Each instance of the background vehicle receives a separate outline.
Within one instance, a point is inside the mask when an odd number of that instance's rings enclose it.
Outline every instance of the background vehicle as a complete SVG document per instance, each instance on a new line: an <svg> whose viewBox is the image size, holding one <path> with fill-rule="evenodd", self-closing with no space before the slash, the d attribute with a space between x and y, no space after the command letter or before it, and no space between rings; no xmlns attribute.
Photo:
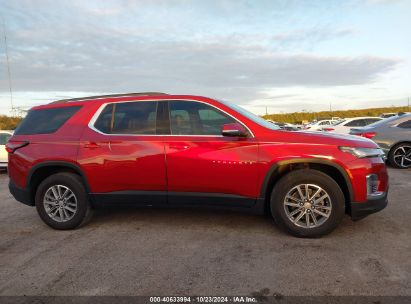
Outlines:
<svg viewBox="0 0 411 304"><path fill-rule="evenodd" d="M369 125L378 121L382 120L384 118L374 117L358 117L354 118L348 118L341 121L340 121L332 126L328 127L325 127L321 130L325 131L338 133L343 134L349 134L351 128L356 127L363 127Z"/></svg>
<svg viewBox="0 0 411 304"><path fill-rule="evenodd" d="M5 146L7 142L12 135L12 132L10 131L1 131L0 129L0 169L7 168L8 160L8 156Z"/></svg>
<svg viewBox="0 0 411 304"><path fill-rule="evenodd" d="M405 115L395 116L380 121L363 128L356 128L351 130L349 134L362 136L371 139L377 143L385 153L391 165L397 168L411 168L411 114L403 114Z"/></svg>
<svg viewBox="0 0 411 304"><path fill-rule="evenodd" d="M305 130L316 131L320 131L324 128L326 128L334 125L340 121L336 120L321 120L314 123L306 125L304 128Z"/></svg>
<svg viewBox="0 0 411 304"><path fill-rule="evenodd" d="M387 203L388 179L386 168L381 156L383 152L372 141L359 137L343 137L329 134L306 132L287 132L236 105L200 96L138 93L125 95L101 96L61 101L33 108L17 129L7 145L9 160L10 191L17 200L35 207L43 221L55 229L72 229L86 222L93 208L103 205L137 204L147 206L208 206L240 209L258 213L270 212L278 225L288 232L301 237L317 237L331 232L340 222L346 211L356 220L384 208Z"/></svg>
<svg viewBox="0 0 411 304"><path fill-rule="evenodd" d="M295 125L287 123L276 122L271 120L266 120L278 126L280 129L288 131L297 131L301 129Z"/></svg>
<svg viewBox="0 0 411 304"><path fill-rule="evenodd" d="M396 114L398 113L384 113L379 116L382 118L388 118L394 116L398 115Z"/></svg>

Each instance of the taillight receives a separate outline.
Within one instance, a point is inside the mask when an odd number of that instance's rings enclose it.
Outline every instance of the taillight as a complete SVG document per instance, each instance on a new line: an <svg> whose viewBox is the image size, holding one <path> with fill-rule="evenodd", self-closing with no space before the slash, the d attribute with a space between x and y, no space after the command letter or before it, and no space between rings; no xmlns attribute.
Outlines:
<svg viewBox="0 0 411 304"><path fill-rule="evenodd" d="M334 129L332 128L323 128L324 131L329 131L327 132L334 131Z"/></svg>
<svg viewBox="0 0 411 304"><path fill-rule="evenodd" d="M371 139L377 135L375 132L367 132L359 134L361 136L366 138Z"/></svg>
<svg viewBox="0 0 411 304"><path fill-rule="evenodd" d="M11 141L13 142L8 142L5 147L7 152L9 153L13 153L18 149L26 146L30 143L27 141L22 142L20 141Z"/></svg>

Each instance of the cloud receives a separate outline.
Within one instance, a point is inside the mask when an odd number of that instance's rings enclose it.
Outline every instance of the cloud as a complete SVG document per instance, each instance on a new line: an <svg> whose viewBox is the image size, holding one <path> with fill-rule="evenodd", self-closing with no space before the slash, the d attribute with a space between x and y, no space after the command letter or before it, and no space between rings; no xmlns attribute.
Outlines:
<svg viewBox="0 0 411 304"><path fill-rule="evenodd" d="M227 37L218 42L172 41L149 41L144 37L125 38L113 32L97 33L90 31L80 37L67 33L66 37L56 33L44 39L33 33L19 33L19 38L24 38L24 43L12 47L12 64L15 90L39 90L112 91L126 91L142 89L176 91L190 91L194 88L212 88L219 89L240 87L257 89L298 85L311 86L328 86L362 84L372 81L380 74L390 71L400 62L396 59L368 56L353 57L319 56L308 54L287 54L274 52L268 48L258 45L244 45L233 42Z"/></svg>
<svg viewBox="0 0 411 304"><path fill-rule="evenodd" d="M284 31L270 31L276 25L268 22L289 14L287 6L278 5L277 9L254 8L243 2L232 4L223 1L216 7L198 2L195 10L184 1L170 2L134 1L105 2L77 1L43 1L39 4L24 0L17 2L6 2L2 10L7 19L13 86L16 91L27 91L102 92L161 91L173 93L187 93L207 95L244 101L266 98L265 91L272 88L302 87L326 87L368 84L396 67L402 61L396 58L367 55L355 56L327 56L297 51L296 45L315 44L333 39L337 39L356 33L355 29L343 27L328 28L320 25L300 26ZM268 30L262 31L258 20L247 27L245 22L260 15ZM3 72L0 76L0 91L7 92L7 77ZM212 13L213 18L200 18L207 12ZM232 8L243 10L237 14ZM226 18L229 13L234 18ZM231 27L227 31L224 26Z"/></svg>

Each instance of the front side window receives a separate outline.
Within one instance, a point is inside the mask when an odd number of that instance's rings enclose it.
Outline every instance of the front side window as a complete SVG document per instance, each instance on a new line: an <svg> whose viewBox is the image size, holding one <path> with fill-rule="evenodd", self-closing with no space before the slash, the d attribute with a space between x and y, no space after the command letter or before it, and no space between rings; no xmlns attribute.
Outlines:
<svg viewBox="0 0 411 304"><path fill-rule="evenodd" d="M234 119L215 108L203 103L188 101L170 101L169 104L170 113L171 133L173 135L221 135L222 125L236 122Z"/></svg>
<svg viewBox="0 0 411 304"><path fill-rule="evenodd" d="M122 134L145 135L156 135L156 120L157 102L149 101L140 101L138 102L112 103L107 105L100 114L94 125L96 129L106 134Z"/></svg>

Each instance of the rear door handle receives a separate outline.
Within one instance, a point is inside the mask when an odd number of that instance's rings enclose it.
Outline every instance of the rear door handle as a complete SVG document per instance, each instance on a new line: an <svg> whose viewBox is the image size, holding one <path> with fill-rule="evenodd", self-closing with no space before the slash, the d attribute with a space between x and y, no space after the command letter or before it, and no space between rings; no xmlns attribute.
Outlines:
<svg viewBox="0 0 411 304"><path fill-rule="evenodd" d="M84 146L84 148L90 149L94 149L102 147L100 145L94 142L88 142L90 143L86 143Z"/></svg>

